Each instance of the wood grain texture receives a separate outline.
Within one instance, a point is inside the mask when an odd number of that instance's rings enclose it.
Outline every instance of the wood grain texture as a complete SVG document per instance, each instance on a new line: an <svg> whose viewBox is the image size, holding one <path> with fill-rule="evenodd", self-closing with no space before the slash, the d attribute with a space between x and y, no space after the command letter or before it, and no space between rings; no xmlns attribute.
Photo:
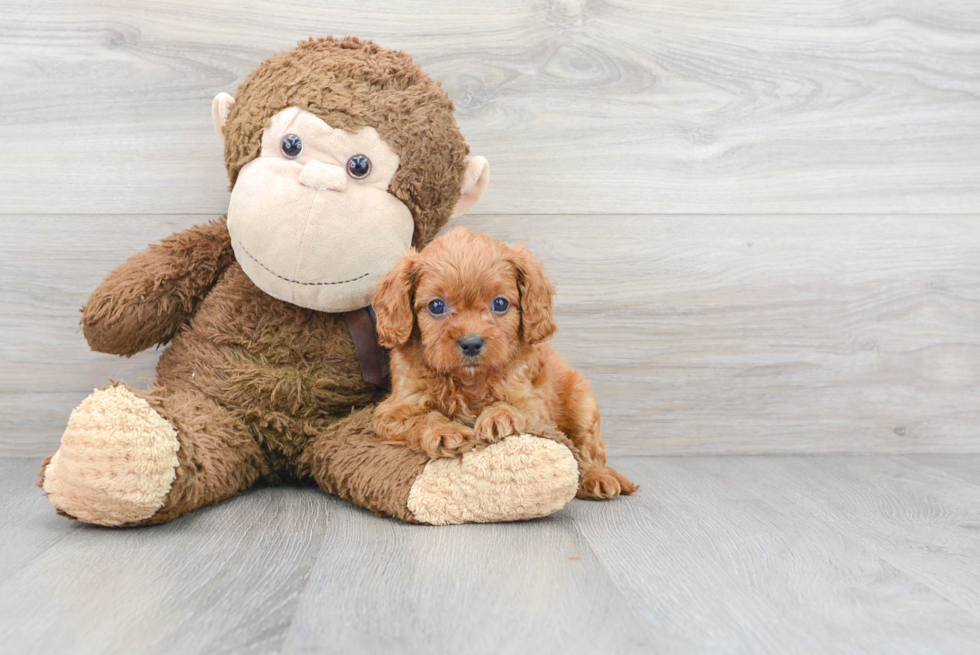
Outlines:
<svg viewBox="0 0 980 655"><path fill-rule="evenodd" d="M39 488L35 487L41 462L35 458L27 459L16 459L4 457L0 459L0 534L4 542L0 557L0 580L6 579L22 567L27 565L62 540L70 536L81 524L74 522L68 524L42 519L47 515L50 519L51 506Z"/></svg>
<svg viewBox="0 0 980 655"><path fill-rule="evenodd" d="M980 485L980 467L969 457L965 458L957 455L931 454L929 455L909 455L905 457L921 466L936 468L947 474L969 482L975 485ZM980 529L979 523L976 528Z"/></svg>
<svg viewBox="0 0 980 655"><path fill-rule="evenodd" d="M510 0L432 5L431 0L402 0L355 5L338 0L279 3L245 1L6 0L0 16L0 163L0 213L222 213L228 202L220 149L209 122L209 101L218 91L232 91L261 59L311 35L359 35L412 53L455 99L461 125L475 151L491 160L494 179L481 210L487 213L927 213L976 212L980 192L980 4L902 0L881 4L852 0L763 2L607 0Z"/></svg>
<svg viewBox="0 0 980 655"><path fill-rule="evenodd" d="M508 241L522 240L541 258L558 288L556 347L592 380L603 410L605 437L616 453L659 454L798 452L980 452L980 231L977 217L812 217L474 216L460 222ZM156 353L148 352L129 360L91 353L77 327L77 309L106 272L150 241L202 220L192 216L157 217L1 216L10 236L0 246L0 409L0 449L9 454L42 455L56 446L69 412L86 393L114 378L135 382L152 377Z"/></svg>
<svg viewBox="0 0 980 655"><path fill-rule="evenodd" d="M512 653L555 652L558 643L563 653L629 653L654 652L665 644L653 639L605 574L604 562L593 556L567 511L532 523L453 526L444 530L385 521L345 504L342 509L344 530L325 542L282 650L287 653L321 653L327 643L335 652L366 653Z"/></svg>
<svg viewBox="0 0 980 655"><path fill-rule="evenodd" d="M38 488L23 487L15 496L20 503L29 502L34 511L22 521L6 520L4 539L27 551L27 539L40 532L61 534L61 540L35 547L32 556L0 576L0 627L0 638L6 652L113 653L278 653L321 542L335 525L327 497L316 490L259 490L160 528L114 530L76 523L56 515ZM35 468L37 461L12 459L18 469Z"/></svg>
<svg viewBox="0 0 980 655"><path fill-rule="evenodd" d="M967 552L980 547L980 535L957 525L976 513L960 504L936 510L933 494L963 494L964 501L977 493L965 484L938 487L936 478L881 456L796 457L645 458L628 460L619 467L642 487L640 493L610 508L597 503L573 503L570 513L619 590L655 631L686 642L689 652L787 653L967 652L979 642L977 616L940 586L935 586L885 555L902 551L921 552L920 564L943 570L949 577L964 574L963 589L974 576L970 556L932 547L937 537L925 528L904 534L898 526L912 527L907 518L929 516L932 530L957 531ZM892 488L873 483L907 476L923 482L899 500L891 497ZM871 483L841 494L836 487L854 475ZM813 512L813 505L834 504L833 513ZM882 507L894 508L901 518L872 511Z"/></svg>
<svg viewBox="0 0 980 655"><path fill-rule="evenodd" d="M705 475L735 477L758 495L769 498L780 492L789 501L799 505L804 515L832 525L896 568L922 582L951 602L980 618L980 569L975 566L960 567L955 562L980 562L980 484L967 482L955 473L966 465L976 473L980 468L976 457L961 457L959 467L927 456L911 457L890 456L878 459L876 465L870 467L861 458L849 457L814 458L811 462L788 458L777 468L760 459L739 459L732 462L702 461L696 470ZM814 493L791 481L801 479L822 491Z"/></svg>
<svg viewBox="0 0 980 655"><path fill-rule="evenodd" d="M577 500L549 519L523 523L434 527L405 525L373 516L314 489L262 489L160 527L122 530L83 526L56 516L33 483L36 459L0 460L0 529L4 544L0 573L0 634L5 652L112 653L445 653L558 652L565 653L970 653L980 641L975 569L980 533L976 529L979 486L947 473L954 461L930 457L865 456L618 458L615 465L642 486L638 495L604 503ZM980 454L957 457L955 464L980 469Z"/></svg>

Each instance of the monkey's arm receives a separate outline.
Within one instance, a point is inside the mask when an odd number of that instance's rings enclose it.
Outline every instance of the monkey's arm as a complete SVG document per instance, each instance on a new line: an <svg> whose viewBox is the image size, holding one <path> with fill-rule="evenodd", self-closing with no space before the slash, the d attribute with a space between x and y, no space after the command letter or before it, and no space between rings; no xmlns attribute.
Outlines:
<svg viewBox="0 0 980 655"><path fill-rule="evenodd" d="M132 257L107 276L82 308L81 323L85 337L93 350L113 354L131 356L149 347L169 341L184 322L193 315L198 304L234 259L226 222L223 218L172 235Z"/></svg>

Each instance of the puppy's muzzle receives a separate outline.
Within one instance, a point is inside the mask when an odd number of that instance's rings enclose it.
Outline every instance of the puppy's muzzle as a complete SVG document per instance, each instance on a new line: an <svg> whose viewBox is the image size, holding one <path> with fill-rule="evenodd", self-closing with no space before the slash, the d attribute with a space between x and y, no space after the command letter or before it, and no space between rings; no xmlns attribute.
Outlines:
<svg viewBox="0 0 980 655"><path fill-rule="evenodd" d="M485 345L485 340L477 335L468 335L459 339L457 343L460 350L466 357L474 358L480 355Z"/></svg>

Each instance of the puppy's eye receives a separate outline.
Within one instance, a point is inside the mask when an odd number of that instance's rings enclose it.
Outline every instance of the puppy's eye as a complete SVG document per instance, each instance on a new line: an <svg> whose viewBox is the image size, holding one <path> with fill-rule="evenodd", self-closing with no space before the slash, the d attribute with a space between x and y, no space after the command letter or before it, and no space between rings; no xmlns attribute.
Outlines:
<svg viewBox="0 0 980 655"><path fill-rule="evenodd" d="M366 155L360 154L356 154L349 158L346 167L350 176L356 179L363 179L371 172L371 161Z"/></svg>
<svg viewBox="0 0 980 655"><path fill-rule="evenodd" d="M493 313L503 314L509 309L510 303L506 298L502 297L497 297L492 301L491 306Z"/></svg>
<svg viewBox="0 0 980 655"><path fill-rule="evenodd" d="M430 314L434 316L441 316L445 314L446 310L446 305L444 301L440 299L433 299L428 303L427 307Z"/></svg>
<svg viewBox="0 0 980 655"><path fill-rule="evenodd" d="M295 134L289 134L284 136L281 145L281 151L284 156L290 159L295 159L303 152L303 144L299 136Z"/></svg>

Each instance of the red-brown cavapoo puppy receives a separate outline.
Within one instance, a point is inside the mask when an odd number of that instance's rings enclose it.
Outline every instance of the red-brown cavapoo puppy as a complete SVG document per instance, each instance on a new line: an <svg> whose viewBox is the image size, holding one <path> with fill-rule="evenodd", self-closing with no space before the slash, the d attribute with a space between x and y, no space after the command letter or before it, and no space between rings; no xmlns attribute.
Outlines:
<svg viewBox="0 0 980 655"><path fill-rule="evenodd" d="M581 476L577 495L581 498L603 499L632 493L638 488L606 464L606 446L601 439L599 408L586 379L563 360L547 341L557 331L552 317L552 289L539 262L523 247L510 247L493 238L459 227L429 244L424 250L407 254L379 285L373 300L380 344L391 349L392 394L376 408L375 425L379 439L402 444L433 457L452 457L513 435L557 429L566 434L580 451Z"/></svg>

